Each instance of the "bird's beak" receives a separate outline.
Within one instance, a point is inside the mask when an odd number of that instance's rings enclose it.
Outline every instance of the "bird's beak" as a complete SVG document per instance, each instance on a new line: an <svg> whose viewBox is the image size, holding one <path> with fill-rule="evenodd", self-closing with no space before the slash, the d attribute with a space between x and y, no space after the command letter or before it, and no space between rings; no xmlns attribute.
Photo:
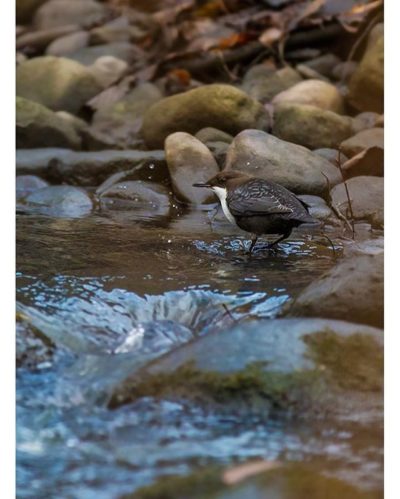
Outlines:
<svg viewBox="0 0 400 499"><path fill-rule="evenodd" d="M191 185L194 187L205 188L210 188L211 186L210 184L202 183L196 183Z"/></svg>

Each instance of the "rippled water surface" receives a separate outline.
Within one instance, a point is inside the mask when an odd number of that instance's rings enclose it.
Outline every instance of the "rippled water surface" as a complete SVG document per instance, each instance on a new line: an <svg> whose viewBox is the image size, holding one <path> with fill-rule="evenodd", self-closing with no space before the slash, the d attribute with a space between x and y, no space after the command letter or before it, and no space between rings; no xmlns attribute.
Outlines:
<svg viewBox="0 0 400 499"><path fill-rule="evenodd" d="M210 225L206 211L195 211L170 218L154 219L127 211L95 213L85 218L61 219L22 214L17 216L17 308L19 316L36 328L56 347L53 354L43 359L34 368L19 367L17 377L17 470L18 496L22 498L48 498L110 499L152 482L162 475L183 474L209 463L229 464L255 457L271 459L312 460L347 480L367 487L379 485L381 478L380 428L354 431L350 423L341 427L272 421L247 420L207 413L192 404L144 398L130 405L111 411L106 406L111 389L131 372L149 360L193 338L228 326L233 320L274 317L285 302L334 263L333 251L326 242L298 233L271 253L262 248L250 259L243 251L249 242L244 234L221 222Z"/></svg>

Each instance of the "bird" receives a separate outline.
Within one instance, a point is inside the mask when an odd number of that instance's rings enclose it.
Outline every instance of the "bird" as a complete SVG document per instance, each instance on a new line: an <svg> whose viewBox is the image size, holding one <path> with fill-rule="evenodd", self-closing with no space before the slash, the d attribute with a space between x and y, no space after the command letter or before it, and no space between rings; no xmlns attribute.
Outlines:
<svg viewBox="0 0 400 499"><path fill-rule="evenodd" d="M260 178L250 176L240 171L232 170L223 170L204 183L195 183L192 187L205 188L212 190L218 197L224 214L229 222L252 235L249 250L251 255L259 237L264 234L273 234L280 236L268 245L269 249L290 236L293 229L303 224L314 224L319 223L309 214L309 206L289 190L277 183Z"/></svg>

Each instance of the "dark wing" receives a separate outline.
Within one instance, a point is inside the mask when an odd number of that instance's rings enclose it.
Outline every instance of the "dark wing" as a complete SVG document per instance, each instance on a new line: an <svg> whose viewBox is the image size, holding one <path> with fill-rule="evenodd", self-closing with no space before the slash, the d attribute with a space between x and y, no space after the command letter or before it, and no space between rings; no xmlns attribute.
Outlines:
<svg viewBox="0 0 400 499"><path fill-rule="evenodd" d="M299 197L295 196L296 198L302 205L307 211L309 214L309 211L310 205L301 199Z"/></svg>
<svg viewBox="0 0 400 499"><path fill-rule="evenodd" d="M233 216L250 216L261 215L284 214L291 214L294 210L289 206L287 206L282 198L276 190L274 186L260 179L254 179L238 187L228 194L227 201L229 208Z"/></svg>

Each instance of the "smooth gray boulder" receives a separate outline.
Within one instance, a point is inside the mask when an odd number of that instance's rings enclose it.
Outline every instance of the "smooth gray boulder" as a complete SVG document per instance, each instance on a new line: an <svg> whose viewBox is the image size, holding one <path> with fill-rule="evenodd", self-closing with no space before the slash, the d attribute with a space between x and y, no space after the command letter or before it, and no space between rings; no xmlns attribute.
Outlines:
<svg viewBox="0 0 400 499"><path fill-rule="evenodd" d="M230 85L222 84L210 84L179 94L164 98L150 107L143 119L142 133L148 147L155 148L162 147L167 136L178 131L194 134L204 127L213 127L234 135L244 129L253 127L263 129L268 129L270 125L270 119L268 114L261 104L240 90Z"/></svg>
<svg viewBox="0 0 400 499"><path fill-rule="evenodd" d="M27 99L37 102L55 111L60 110L64 110L73 113L77 113L86 102L100 92L101 87L89 70L80 64L69 59L51 56L44 56L31 59L19 65L16 72L16 94Z"/></svg>
<svg viewBox="0 0 400 499"><path fill-rule="evenodd" d="M384 253L370 255L357 255L346 258L302 291L291 307L289 314L304 317L322 317L334 319L349 320L378 327L383 327L384 298Z"/></svg>
<svg viewBox="0 0 400 499"><path fill-rule="evenodd" d="M188 203L201 204L215 202L215 197L208 189L195 188L192 184L198 182L204 182L219 172L219 168L216 161L208 148L199 140L187 133L183 132L177 132L168 136L165 142L165 149L166 159L174 191L178 198Z"/></svg>
<svg viewBox="0 0 400 499"><path fill-rule="evenodd" d="M310 194L324 197L327 193L327 181L323 174L327 175L331 186L335 185L341 181L339 169L325 159L313 153L304 147L284 141L270 134L257 130L245 130L237 135L228 149L226 164L226 168L242 171L251 175L273 181L282 185L297 194Z"/></svg>

